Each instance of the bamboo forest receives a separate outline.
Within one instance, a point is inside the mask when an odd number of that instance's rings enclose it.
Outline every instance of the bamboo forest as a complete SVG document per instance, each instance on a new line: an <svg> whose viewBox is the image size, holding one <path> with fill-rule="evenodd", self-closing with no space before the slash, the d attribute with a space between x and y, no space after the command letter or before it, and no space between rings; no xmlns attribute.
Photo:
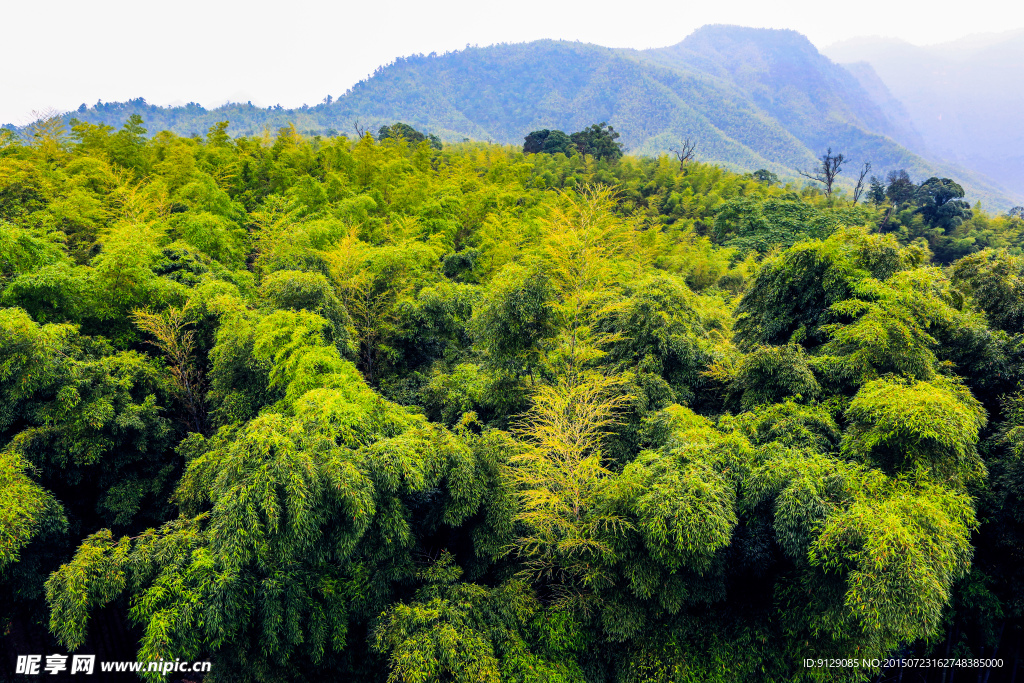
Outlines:
<svg viewBox="0 0 1024 683"><path fill-rule="evenodd" d="M143 671L116 680L300 682L343 681L518 683L1005 681L1015 680L1024 637L1024 208L990 212L950 177L913 177L902 169L842 167L837 181L730 171L687 155L624 156L612 129L600 123L578 132L534 131L524 147L483 142L444 142L399 122L361 135L305 135L292 126L231 138L223 121L201 136L151 131L137 114L121 128L54 117L24 133L0 129L0 639L6 653L73 656L154 662L209 661L202 675ZM844 150L823 151L823 169Z"/></svg>

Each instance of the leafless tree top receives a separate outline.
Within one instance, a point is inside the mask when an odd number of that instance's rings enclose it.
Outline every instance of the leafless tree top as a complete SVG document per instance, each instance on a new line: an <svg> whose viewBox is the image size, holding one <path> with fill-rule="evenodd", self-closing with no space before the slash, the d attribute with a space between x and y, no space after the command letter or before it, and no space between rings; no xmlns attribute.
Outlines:
<svg viewBox="0 0 1024 683"><path fill-rule="evenodd" d="M840 154L833 155L830 146L825 155L822 156L819 165L810 171L798 171L802 176L820 183L824 185L826 197L831 197L835 180L837 176L841 173L844 160L844 156Z"/></svg>
<svg viewBox="0 0 1024 683"><path fill-rule="evenodd" d="M686 163L693 160L695 156L696 142L691 142L689 138L688 138L683 141L681 149L670 149L676 156L680 163L680 169L684 168Z"/></svg>

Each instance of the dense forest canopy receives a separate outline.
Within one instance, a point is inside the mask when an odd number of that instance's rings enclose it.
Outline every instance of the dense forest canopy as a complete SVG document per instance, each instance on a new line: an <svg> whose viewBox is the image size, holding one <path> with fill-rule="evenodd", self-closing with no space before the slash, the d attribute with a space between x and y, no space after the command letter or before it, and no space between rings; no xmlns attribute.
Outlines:
<svg viewBox="0 0 1024 683"><path fill-rule="evenodd" d="M100 622L127 624L141 660L209 659L209 681L866 681L903 672L869 663L891 656L998 657L1007 664L980 674L1008 675L1024 647L1024 375L1024 219L972 207L956 181L879 168L863 199L780 182L770 168L745 176L691 160L589 154L468 142L441 147L412 126L392 122L375 137L302 136L290 125L271 135L231 138L223 121L201 137L149 132L135 116L119 129L85 122L40 121L27 141L0 132L0 566L2 642L43 637L48 652L81 649ZM806 658L855 658L863 667L806 667ZM615 144L607 128L591 126L588 135ZM930 681L947 680L939 669L914 673Z"/></svg>

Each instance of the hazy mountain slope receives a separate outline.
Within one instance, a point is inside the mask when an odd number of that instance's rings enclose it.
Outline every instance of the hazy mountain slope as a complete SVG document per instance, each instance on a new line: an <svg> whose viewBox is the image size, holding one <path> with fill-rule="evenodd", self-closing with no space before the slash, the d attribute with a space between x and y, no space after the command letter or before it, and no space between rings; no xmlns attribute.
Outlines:
<svg viewBox="0 0 1024 683"><path fill-rule="evenodd" d="M794 31L756 29L732 26L713 25L700 28L677 45L643 52L649 57L669 66L678 66L704 72L726 80L774 119L785 123L786 129L812 149L833 144L838 127L845 126L881 134L901 143L915 142L915 132L907 120L892 120L864 90L860 82L845 69L821 55L806 37Z"/></svg>
<svg viewBox="0 0 1024 683"><path fill-rule="evenodd" d="M832 45L823 51L838 62L864 61L871 65L895 97L902 101L929 149L937 156L985 174L1019 194L1024 192L1024 128L1020 124L1024 100L1024 32L972 36L955 42L918 48L902 41L886 39L858 39Z"/></svg>
<svg viewBox="0 0 1024 683"><path fill-rule="evenodd" d="M914 124L910 115L903 103L895 97L868 62L861 61L842 65L858 82L863 89L896 128L893 138L912 151L927 156L929 151L924 139Z"/></svg>

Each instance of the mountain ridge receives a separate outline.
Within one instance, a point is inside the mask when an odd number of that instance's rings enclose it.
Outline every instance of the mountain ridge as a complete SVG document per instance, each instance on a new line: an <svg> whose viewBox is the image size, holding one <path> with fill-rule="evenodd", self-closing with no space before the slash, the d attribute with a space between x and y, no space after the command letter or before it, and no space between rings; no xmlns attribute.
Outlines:
<svg viewBox="0 0 1024 683"><path fill-rule="evenodd" d="M925 145L897 105L886 98L867 73L856 74L825 57L802 35L793 31L714 25L700 28L675 45L647 50L604 47L586 43L550 40L476 47L440 55L406 56L379 68L336 100L291 110L230 104L210 112L194 104L168 111L135 101L128 105L100 105L68 114L90 122L118 125L131 113L141 113L153 129L167 128L180 134L201 134L217 120L231 120L230 134L257 134L263 127L293 124L301 131L327 133L375 128L401 120L450 142L468 138L518 145L529 131L544 128L575 130L605 120L617 129L628 152L651 156L680 147L685 139L697 140L699 158L736 170L767 169L794 179L830 147L846 155L851 167L869 160L878 174L904 167L921 180L934 174L955 177L987 204L1001 209L1024 201L986 177L922 157Z"/></svg>

